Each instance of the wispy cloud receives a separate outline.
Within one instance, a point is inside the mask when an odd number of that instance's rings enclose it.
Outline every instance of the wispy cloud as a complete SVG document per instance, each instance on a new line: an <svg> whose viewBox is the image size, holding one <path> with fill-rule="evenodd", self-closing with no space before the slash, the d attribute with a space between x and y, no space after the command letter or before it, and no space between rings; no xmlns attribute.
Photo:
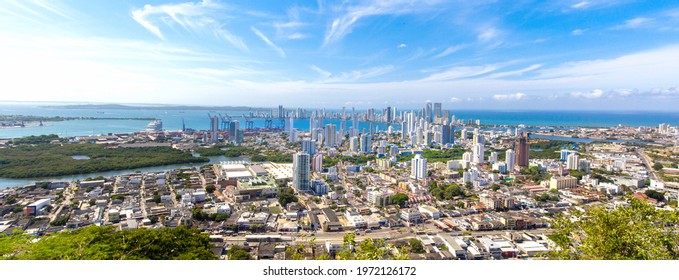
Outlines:
<svg viewBox="0 0 679 280"><path fill-rule="evenodd" d="M379 15L394 15L418 13L429 9L433 5L438 3L438 1L431 1L415 2L408 0L378 1L373 0L364 5L351 6L347 7L341 7L342 15L332 20L326 32L323 44L325 46L339 41L352 32L355 24L362 18Z"/></svg>
<svg viewBox="0 0 679 280"><path fill-rule="evenodd" d="M531 72L543 66L540 64L534 64L527 67L520 69L512 71L509 71L497 73L492 74L487 76L487 78L500 78L514 76L520 76L526 73Z"/></svg>
<svg viewBox="0 0 679 280"><path fill-rule="evenodd" d="M637 18L630 19L626 21L622 24L614 27L614 29L633 29L647 26L653 22L654 20L653 18L643 17L635 17Z"/></svg>
<svg viewBox="0 0 679 280"><path fill-rule="evenodd" d="M259 37L269 46L273 49L283 58L285 58L286 54L284 50L275 44L259 30L257 29L253 26L251 26L251 30Z"/></svg>
<svg viewBox="0 0 679 280"><path fill-rule="evenodd" d="M397 46L399 48L405 48L408 46L406 44L402 43Z"/></svg>
<svg viewBox="0 0 679 280"><path fill-rule="evenodd" d="M493 95L493 99L498 101L513 100L521 100L525 98L526 96L526 94L519 92L518 93L512 94L497 94Z"/></svg>
<svg viewBox="0 0 679 280"><path fill-rule="evenodd" d="M168 25L173 24L177 24L187 31L196 33L207 34L211 34L216 37L227 41L234 46L242 50L248 50L243 40L239 37L224 29L222 23L210 16L214 12L224 12L221 5L211 1L204 0L200 2L189 2L156 6L146 4L143 8L133 10L131 13L132 18L150 32L162 40L166 40L165 36L156 22L162 22Z"/></svg>
<svg viewBox="0 0 679 280"><path fill-rule="evenodd" d="M316 72L322 75L324 79L328 78L333 75L332 74L332 73L322 69L319 67L315 65L311 65L310 68Z"/></svg>
<svg viewBox="0 0 679 280"><path fill-rule="evenodd" d="M455 67L447 70L443 72L433 74L421 80L422 81L434 81L453 80L457 79L474 77L492 72L500 68L499 65L486 65L484 66L471 66Z"/></svg>
<svg viewBox="0 0 679 280"><path fill-rule="evenodd" d="M578 36L583 35L586 30L584 29L576 29L571 32L571 35L576 36Z"/></svg>
<svg viewBox="0 0 679 280"><path fill-rule="evenodd" d="M466 46L461 44L459 45L450 46L443 51L435 56L433 57L436 59L438 59L449 55L459 51L465 48Z"/></svg>
<svg viewBox="0 0 679 280"><path fill-rule="evenodd" d="M571 8L578 9L584 9L590 6L591 6L592 3L588 1L583 1L576 3L571 6Z"/></svg>
<svg viewBox="0 0 679 280"><path fill-rule="evenodd" d="M355 82L384 75L394 70L394 66L390 65L375 67L367 69L357 70L347 72L343 72L337 76L331 75L320 81L320 83L340 83ZM312 66L312 70L313 69L320 73L330 73L317 67Z"/></svg>
<svg viewBox="0 0 679 280"><path fill-rule="evenodd" d="M492 27L488 27L490 28L485 28L480 30L477 36L477 39L482 42L487 42L491 40L495 39L499 36L499 32L496 28Z"/></svg>

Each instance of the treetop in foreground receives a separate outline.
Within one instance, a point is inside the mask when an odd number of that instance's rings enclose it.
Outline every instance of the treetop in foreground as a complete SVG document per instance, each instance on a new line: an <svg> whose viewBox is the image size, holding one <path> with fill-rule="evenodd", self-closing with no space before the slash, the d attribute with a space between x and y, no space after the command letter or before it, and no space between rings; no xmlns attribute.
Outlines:
<svg viewBox="0 0 679 280"><path fill-rule="evenodd" d="M630 206L609 210L601 206L596 206L588 209L586 213L578 213L571 217L559 216L552 224L554 231L548 236L557 245L546 256L552 259L595 260L674 260L679 259L679 235L676 228L679 223L679 212L659 210L644 201L634 198L629 198Z"/></svg>

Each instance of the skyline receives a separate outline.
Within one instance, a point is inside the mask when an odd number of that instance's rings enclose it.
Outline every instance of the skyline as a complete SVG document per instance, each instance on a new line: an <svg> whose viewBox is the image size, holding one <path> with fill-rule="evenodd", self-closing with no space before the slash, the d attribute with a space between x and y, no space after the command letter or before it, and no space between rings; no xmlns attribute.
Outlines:
<svg viewBox="0 0 679 280"><path fill-rule="evenodd" d="M646 108L674 111L679 94L677 75L679 68L679 4L632 1L523 1L512 3L438 1L347 1L342 3L321 1L300 5L276 2L263 4L244 1L150 1L126 3L100 3L46 2L37 1L0 3L0 23L7 27L0 31L0 70L5 75L0 90L7 93L4 100L116 103L156 103L195 105L272 107L278 105L309 108L374 107L393 106L418 109L427 101L444 103L444 107L453 109L564 110L574 109L591 110L624 110Z"/></svg>

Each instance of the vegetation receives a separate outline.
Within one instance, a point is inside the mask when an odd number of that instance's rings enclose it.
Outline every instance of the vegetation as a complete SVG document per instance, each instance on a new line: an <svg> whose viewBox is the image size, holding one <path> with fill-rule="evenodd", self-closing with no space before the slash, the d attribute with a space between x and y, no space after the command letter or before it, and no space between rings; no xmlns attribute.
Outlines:
<svg viewBox="0 0 679 280"><path fill-rule="evenodd" d="M634 198L630 198L630 206L618 208L610 211L601 205L588 209L586 214L577 212L575 220L564 216L557 217L552 224L554 232L548 236L557 245L546 256L552 259L566 259L587 260L591 259L604 260L624 260L679 259L679 237L676 233L675 225L679 224L679 214L675 212L659 210L644 201Z"/></svg>
<svg viewBox="0 0 679 280"><path fill-rule="evenodd" d="M664 168L664 165L659 162L655 162L653 166L653 169L657 171L658 171Z"/></svg>
<svg viewBox="0 0 679 280"><path fill-rule="evenodd" d="M289 203L298 201L298 199L291 188L287 187L281 187L283 188L279 188L279 196L278 194L280 206L286 207Z"/></svg>
<svg viewBox="0 0 679 280"><path fill-rule="evenodd" d="M329 167L337 165L339 161L352 165L365 164L369 161L373 161L377 158L373 155L367 155L363 154L359 156L347 156L339 155L331 157L323 157L323 167Z"/></svg>
<svg viewBox="0 0 679 280"><path fill-rule="evenodd" d="M535 143L531 143L530 146L529 157L536 159L560 159L560 150L565 149L569 149L576 145L574 142L563 141L557 140L550 140L548 141L543 141Z"/></svg>
<svg viewBox="0 0 679 280"><path fill-rule="evenodd" d="M644 194L648 196L650 198L656 199L657 201L662 202L666 200L666 199L663 193L653 190L646 190Z"/></svg>
<svg viewBox="0 0 679 280"><path fill-rule="evenodd" d="M411 252L420 254L425 252L423 244L420 240L415 238L411 238L409 241L410 249L411 247Z"/></svg>
<svg viewBox="0 0 679 280"><path fill-rule="evenodd" d="M49 143L54 140L65 140L60 138L59 137L59 136L55 134L48 134L50 135L29 136L20 138L16 138L11 141L11 143L15 145L28 144L42 144Z"/></svg>
<svg viewBox="0 0 679 280"><path fill-rule="evenodd" d="M429 163L438 162L446 162L449 160L457 159L461 158L465 151L464 147L455 147L451 149L438 150L430 149L422 151L422 157L426 158ZM416 155L412 154L414 155L409 155L400 157L399 160L401 162L407 161L412 159Z"/></svg>
<svg viewBox="0 0 679 280"><path fill-rule="evenodd" d="M142 229L117 231L111 226L91 226L76 230L57 233L43 237L35 243L31 242L32 237L16 232L9 236L0 236L0 259L60 260L138 260L142 259L165 260L183 259L202 260L216 259L217 258L210 250L209 237L194 229L188 229L184 227L166 228L156 230Z"/></svg>
<svg viewBox="0 0 679 280"><path fill-rule="evenodd" d="M229 250L227 254L229 260L251 260L252 258L248 251L237 245L233 245Z"/></svg>
<svg viewBox="0 0 679 280"><path fill-rule="evenodd" d="M399 248L398 254L394 255L390 253L393 246L385 244L383 239L374 240L370 238L368 238L359 243L355 242L355 234L352 233L344 235L344 240L342 250L337 253L336 258L340 260L404 260L408 259L408 254L411 249L407 247Z"/></svg>
<svg viewBox="0 0 679 280"><path fill-rule="evenodd" d="M526 175L528 179L532 181L537 183L538 182L549 179L551 177L549 173L540 169L538 166L532 166L530 167L522 170L521 173L522 175Z"/></svg>
<svg viewBox="0 0 679 280"><path fill-rule="evenodd" d="M230 217L230 215L226 214L221 214L217 213L209 214L202 212L201 208L195 207L192 210L192 218L199 221L212 221L219 222L224 221Z"/></svg>
<svg viewBox="0 0 679 280"><path fill-rule="evenodd" d="M120 148L108 149L101 145L91 144L68 144L62 145L41 144L33 146L22 146L4 149L0 156L0 177L13 178L26 178L69 175L128 169L183 163L206 162L210 160L203 157L194 157L189 153L166 147ZM85 161L72 159L72 155L85 155L91 158Z"/></svg>
<svg viewBox="0 0 679 280"><path fill-rule="evenodd" d="M465 191L458 185L456 184L443 185L439 186L437 182L432 182L429 187L429 190L432 196L440 200L449 200L455 197L465 197L466 195Z"/></svg>
<svg viewBox="0 0 679 280"><path fill-rule="evenodd" d="M404 207L406 202L408 201L408 197L406 194L400 193L399 194L395 194L390 197L391 202L394 204Z"/></svg>
<svg viewBox="0 0 679 280"><path fill-rule="evenodd" d="M558 196L553 196L546 193L542 193L544 194L538 195L535 198L536 200L541 202L554 201L559 201L559 200Z"/></svg>

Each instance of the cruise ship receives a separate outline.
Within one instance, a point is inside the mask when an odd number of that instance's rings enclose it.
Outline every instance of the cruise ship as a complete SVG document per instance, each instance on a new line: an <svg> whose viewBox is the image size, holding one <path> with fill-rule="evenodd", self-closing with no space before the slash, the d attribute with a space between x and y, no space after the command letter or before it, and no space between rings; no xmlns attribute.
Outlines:
<svg viewBox="0 0 679 280"><path fill-rule="evenodd" d="M158 119L149 123L146 128L146 131L161 131L163 130L162 125L162 121Z"/></svg>

